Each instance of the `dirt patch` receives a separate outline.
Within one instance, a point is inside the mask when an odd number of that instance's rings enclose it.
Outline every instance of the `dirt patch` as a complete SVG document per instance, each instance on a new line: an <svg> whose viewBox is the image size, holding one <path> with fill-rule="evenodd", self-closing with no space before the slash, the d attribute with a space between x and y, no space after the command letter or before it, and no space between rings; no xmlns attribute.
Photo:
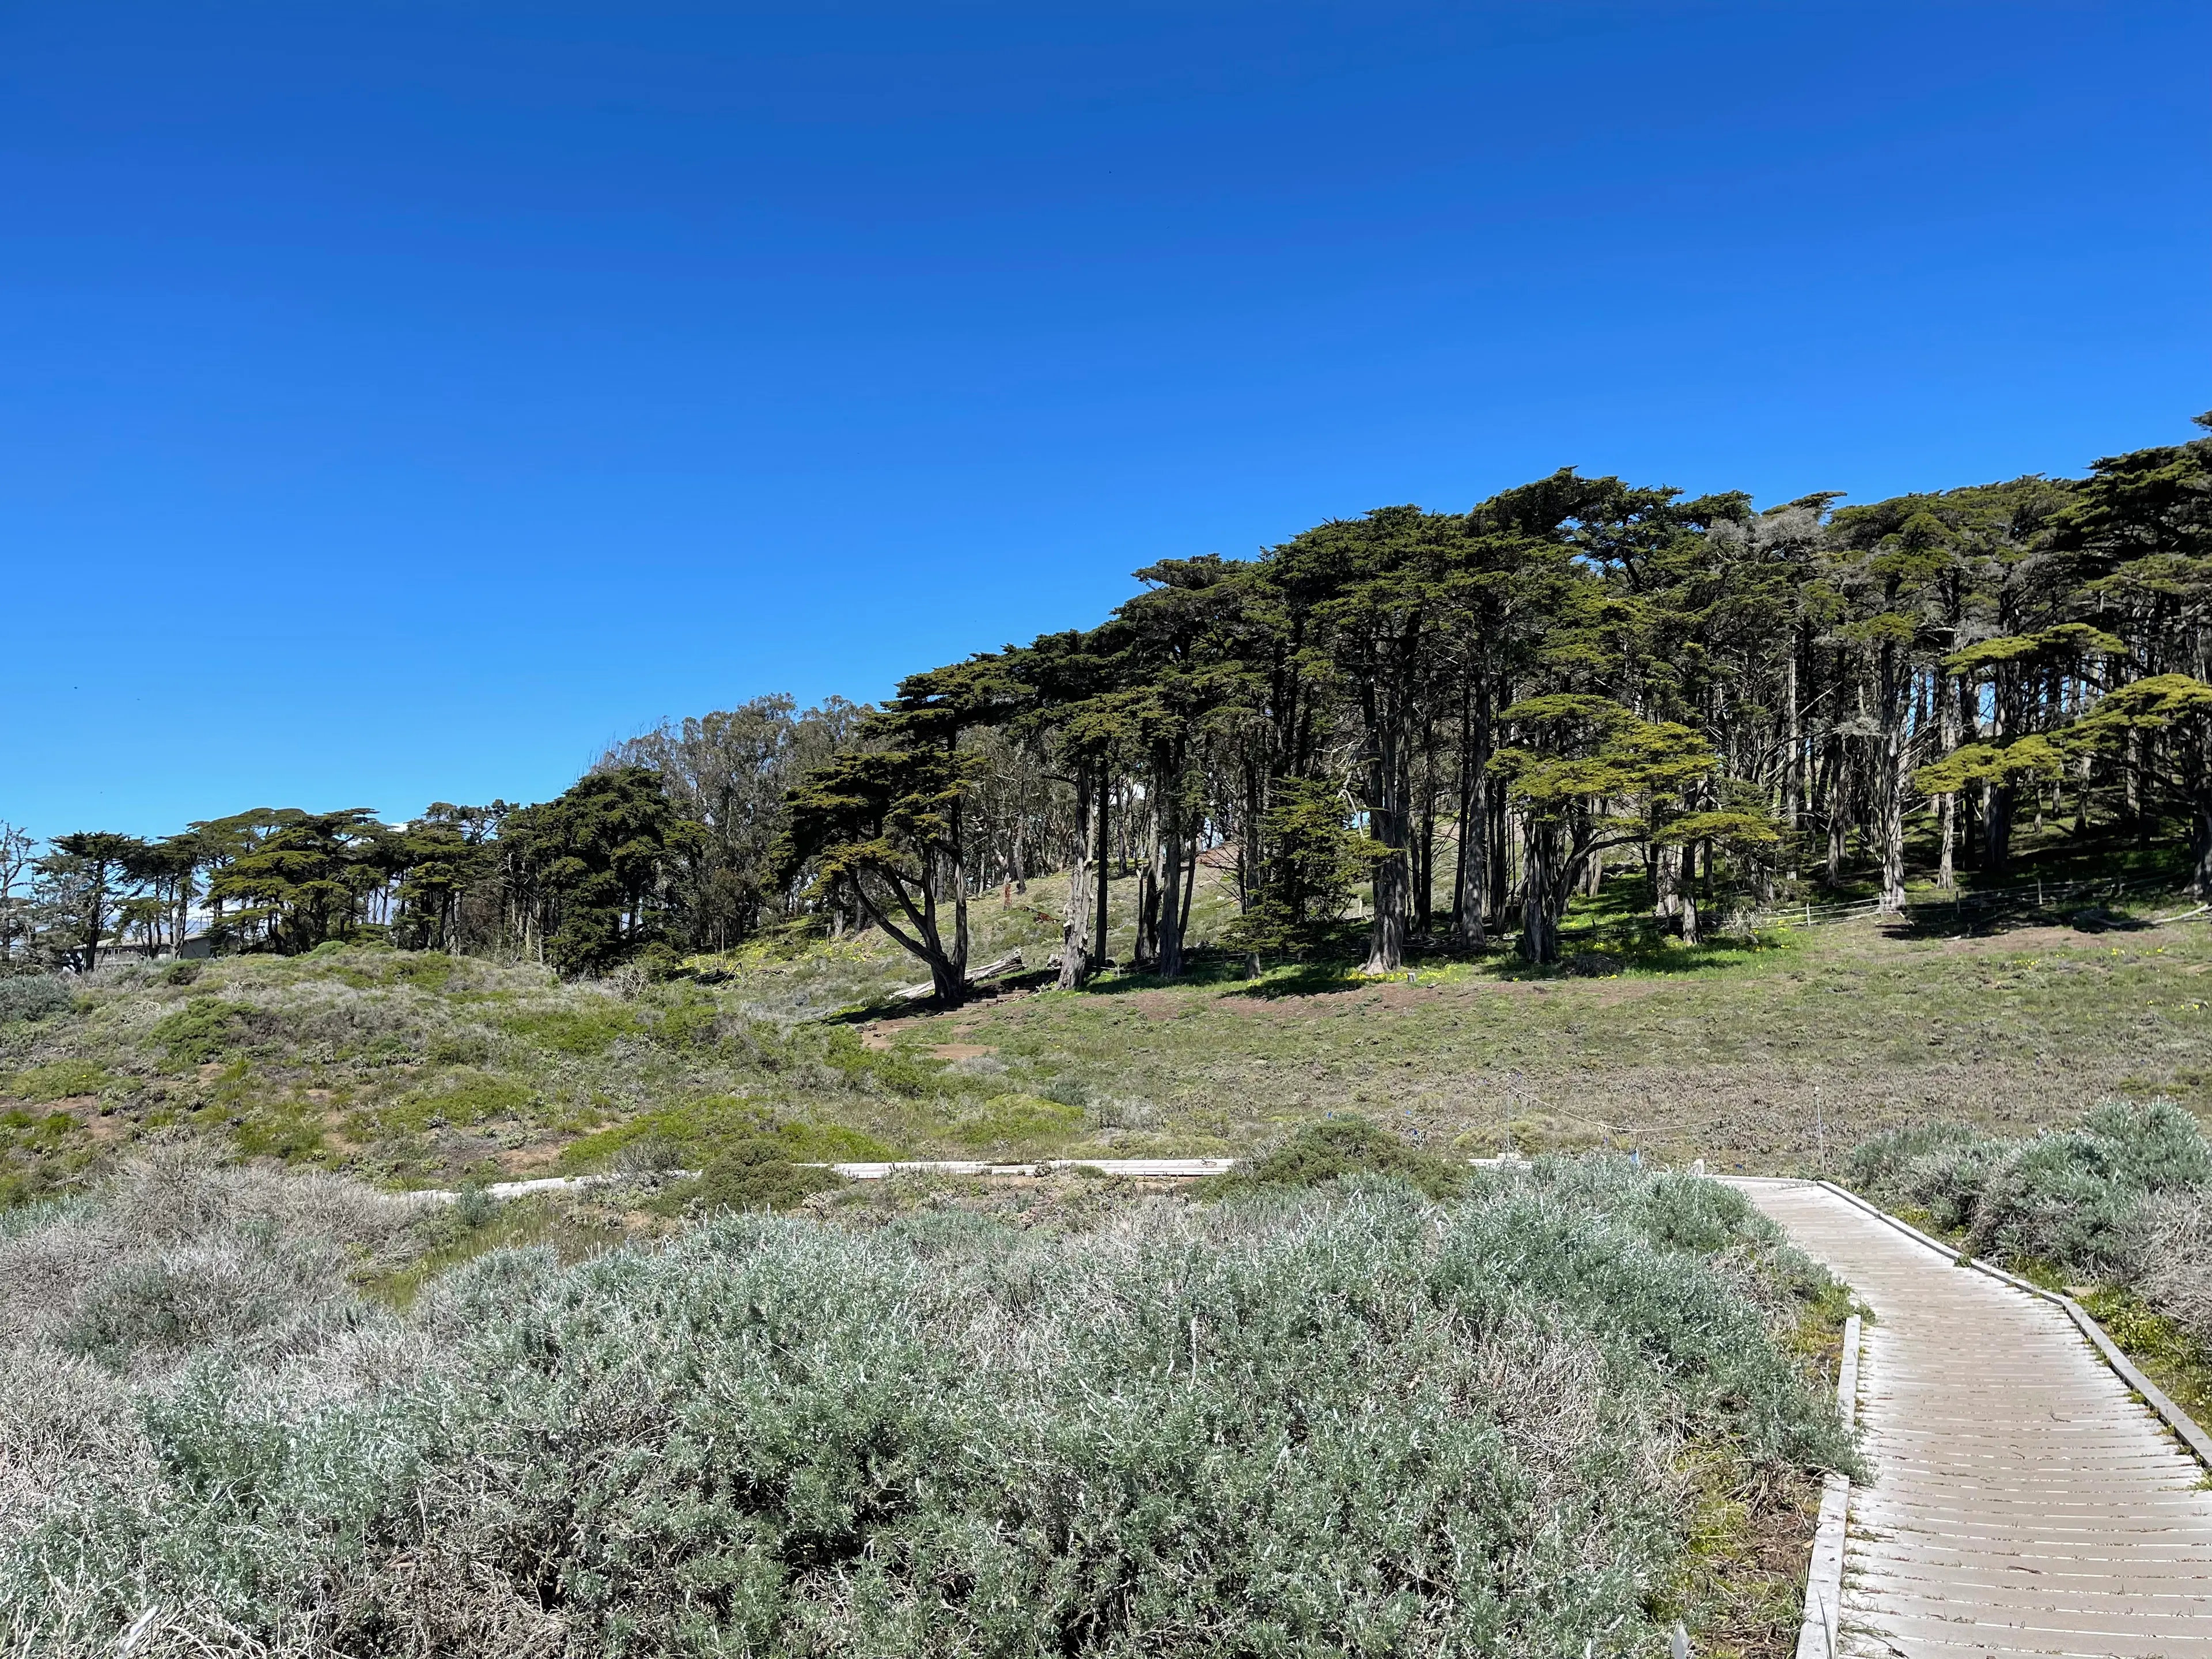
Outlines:
<svg viewBox="0 0 2212 1659"><path fill-rule="evenodd" d="M2095 934L2069 927L2049 926L2024 927L1988 934L1954 937L1940 941L1940 949L1947 955L1975 957L2041 951L2119 949L2124 951L2154 950L2167 940L2159 936L2160 930Z"/></svg>
<svg viewBox="0 0 2212 1659"><path fill-rule="evenodd" d="M943 1060L953 1062L990 1055L996 1052L995 1045L953 1042L935 1045L928 1051L933 1057Z"/></svg>
<svg viewBox="0 0 2212 1659"><path fill-rule="evenodd" d="M70 1097L50 1103L49 1110L69 1115L88 1138L103 1145L112 1145L126 1139L130 1121L119 1112L101 1113L100 1097L95 1096Z"/></svg>

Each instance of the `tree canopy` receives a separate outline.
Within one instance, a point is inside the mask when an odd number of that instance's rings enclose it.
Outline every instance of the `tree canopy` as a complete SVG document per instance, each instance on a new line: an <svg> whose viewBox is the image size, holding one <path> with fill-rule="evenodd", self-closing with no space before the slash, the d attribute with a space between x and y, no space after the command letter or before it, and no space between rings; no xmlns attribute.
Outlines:
<svg viewBox="0 0 2212 1659"><path fill-rule="evenodd" d="M1318 526L1252 556L1163 559L1136 572L1140 589L1103 621L910 674L880 707L765 696L620 744L562 797L534 807L437 805L400 826L360 810L257 809L151 843L94 831L57 838L18 896L25 851L0 876L0 948L15 962L43 951L86 967L126 935L172 948L197 924L229 947L301 951L336 937L539 954L569 972L598 972L646 951L719 951L785 920L879 927L926 964L941 1000L965 994L970 897L986 885L1069 870L1060 982L1079 986L1104 963L1109 878L1136 878L1135 963L1170 977L1181 970L1200 860L1232 869L1242 916L1223 944L1255 953L1309 951L1344 926L1363 891L1366 967L1390 972L1416 939L1480 949L1504 933L1531 959L1551 960L1569 902L1625 870L1644 880L1653 916L1693 941L1717 896L1757 905L1791 882L1835 888L1864 874L1887 907L1904 902L1909 845L1946 886L1965 868L2002 877L2022 808L2182 847L2195 890L2212 895L2212 436L2100 459L2081 479L2029 477L1853 506L1828 490L1759 511L1741 492L1699 496L1564 469L1454 513L1399 504Z"/></svg>

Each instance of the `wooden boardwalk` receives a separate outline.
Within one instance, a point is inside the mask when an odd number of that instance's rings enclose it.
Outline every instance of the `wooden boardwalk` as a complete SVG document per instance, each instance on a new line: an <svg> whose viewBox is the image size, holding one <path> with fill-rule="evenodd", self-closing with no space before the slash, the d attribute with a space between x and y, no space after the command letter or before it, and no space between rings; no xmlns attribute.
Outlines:
<svg viewBox="0 0 2212 1659"><path fill-rule="evenodd" d="M2100 1359L2061 1309L1966 1268L1821 1188L1805 1183L1741 1182L1746 1192L1806 1250L1854 1287L1876 1316L1864 1329L1856 1406L1874 1481L1850 1489L1838 1653L1946 1659L1985 1655L2124 1656L2126 1659L2212 1659L2212 1491L2204 1490L2204 1470Z"/></svg>

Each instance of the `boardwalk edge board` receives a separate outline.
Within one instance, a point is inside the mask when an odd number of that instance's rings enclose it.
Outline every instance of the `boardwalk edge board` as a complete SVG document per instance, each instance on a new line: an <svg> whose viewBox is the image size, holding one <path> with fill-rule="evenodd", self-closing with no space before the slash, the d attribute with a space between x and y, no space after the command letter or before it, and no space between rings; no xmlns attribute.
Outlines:
<svg viewBox="0 0 2212 1659"><path fill-rule="evenodd" d="M1842 1586L1850 1482L1847 1475L1832 1472L1823 1479L1823 1492L1809 1565L1796 1659L1834 1659L1840 1630ZM1846 1321L1838 1365L1836 1406L1845 1429L1854 1428L1862 1334L1861 1316L1854 1313Z"/></svg>
<svg viewBox="0 0 2212 1659"><path fill-rule="evenodd" d="M2208 1468L2212 1470L2212 1437L2178 1404L2164 1394L2118 1349L2099 1323L2071 1297L2045 1289L1972 1255L1921 1231L1832 1182L1821 1180L1813 1183L1946 1257L2063 1309L2103 1359Z"/></svg>

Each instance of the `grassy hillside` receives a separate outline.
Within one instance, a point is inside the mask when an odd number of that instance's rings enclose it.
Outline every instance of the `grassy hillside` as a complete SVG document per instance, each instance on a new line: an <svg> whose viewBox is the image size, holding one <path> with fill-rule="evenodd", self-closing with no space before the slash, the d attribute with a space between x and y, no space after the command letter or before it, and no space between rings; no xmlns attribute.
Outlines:
<svg viewBox="0 0 2212 1659"><path fill-rule="evenodd" d="M2212 1102L2212 931L2201 922L2135 929L2089 922L1927 939L1869 921L1705 946L1638 946L1588 976L1528 970L1510 955L1423 963L1409 978L1376 984L1340 965L1280 966L1250 981L1241 962L1206 958L1178 985L1112 973L1080 994L1044 991L1040 973L951 1014L884 1000L917 969L883 938L755 945L673 981L561 982L538 967L336 946L305 957L110 969L0 1021L0 1192L19 1198L52 1188L145 1139L188 1134L233 1151L416 1185L635 1164L694 1166L734 1141L769 1135L789 1158L1103 1155L1261 1151L1301 1121L1358 1110L1440 1150L1599 1146L1767 1171L1838 1161L1855 1140L1929 1115L2012 1131L2066 1121L2105 1096L2168 1097L2197 1110ZM1010 907L990 895L975 906L978 962L1018 947L1038 966L1056 943L1059 890L1046 880ZM1227 917L1230 898L1209 879L1195 932L1202 939ZM1128 883L1120 885L1116 954L1127 955Z"/></svg>
<svg viewBox="0 0 2212 1659"><path fill-rule="evenodd" d="M1510 960L1440 964L1385 985L1338 969L1279 970L1251 983L1237 969L1171 988L1125 977L1083 997L1010 998L878 1026L902 1053L926 1054L955 1042L1013 1066L1048 1066L1126 1113L1139 1101L1152 1137L1196 1150L1250 1147L1301 1118L1349 1109L1383 1116L1402 1132L1471 1151L1600 1145L1774 1170L1836 1154L1868 1133L1929 1113L2000 1127L2060 1121L2108 1094L2165 1095L2201 1108L2212 1075L2212 933L2197 925L2125 933L2039 926L1977 939L1905 939L1869 922L1779 934L1753 944L1633 953L1598 977L1529 976Z"/></svg>

